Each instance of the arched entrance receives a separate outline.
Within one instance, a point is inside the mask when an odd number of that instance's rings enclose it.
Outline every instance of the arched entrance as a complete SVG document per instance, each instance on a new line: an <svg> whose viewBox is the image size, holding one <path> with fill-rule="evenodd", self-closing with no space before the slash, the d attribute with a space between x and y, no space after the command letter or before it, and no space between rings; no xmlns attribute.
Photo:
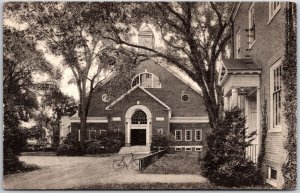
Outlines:
<svg viewBox="0 0 300 193"><path fill-rule="evenodd" d="M125 126L125 145L127 146L140 145L146 146L150 146L151 142L151 135L152 131L151 124L152 116L151 112L146 106L142 105L134 105L127 110L125 117L126 121Z"/></svg>

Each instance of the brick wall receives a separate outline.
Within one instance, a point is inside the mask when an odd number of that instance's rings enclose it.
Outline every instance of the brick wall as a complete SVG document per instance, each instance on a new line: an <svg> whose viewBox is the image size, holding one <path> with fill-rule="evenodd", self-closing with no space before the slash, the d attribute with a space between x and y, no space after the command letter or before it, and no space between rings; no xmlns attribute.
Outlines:
<svg viewBox="0 0 300 193"><path fill-rule="evenodd" d="M146 89L166 104L172 109L172 116L207 116L206 109L202 98L200 94L195 91L189 86L180 80L168 71L158 64L157 64L152 60L147 60L139 65L136 70L137 73L144 72L146 71L155 74L159 78L163 88L148 88ZM111 99L109 102L102 102L102 95L106 92L102 91L109 85L104 85L103 89L99 89L94 93L89 113L89 116L107 116L107 111L104 109L115 99ZM183 102L181 99L182 94L186 94L189 96L189 100L187 102Z"/></svg>
<svg viewBox="0 0 300 193"><path fill-rule="evenodd" d="M261 105L263 105L264 98L268 99L267 109L268 108L269 131L271 126L270 119L271 112L270 111L270 68L274 63L280 59L283 59L284 55L285 27L285 18L284 14L285 2L280 2L280 10L269 23L269 2L255 2L255 27L256 41L252 48L252 51L247 51L248 45L247 43L248 39L246 29L248 29L248 10L252 3L241 3L241 4L234 21L234 42L236 33L239 27L241 30L241 49L242 57L246 57L246 55L250 55L258 65L260 65L262 69L261 80ZM286 151L284 148L284 143L286 135L286 127L284 124L282 132L268 132L266 140L266 153L263 171L267 178L268 167L272 167L277 170L278 176L278 182L279 186L284 183L281 171L281 167L286 158Z"/></svg>
<svg viewBox="0 0 300 193"><path fill-rule="evenodd" d="M207 134L211 132L211 131L210 127L208 123L171 123L170 126L170 130L171 134L175 136L175 130L181 130L182 132L182 141L175 141L175 146L187 146L196 145L203 146L203 151L206 151L207 147L206 138ZM192 141L186 141L185 138L185 131L187 130L192 130ZM195 138L195 130L201 130L202 132L202 140L200 141L196 141Z"/></svg>

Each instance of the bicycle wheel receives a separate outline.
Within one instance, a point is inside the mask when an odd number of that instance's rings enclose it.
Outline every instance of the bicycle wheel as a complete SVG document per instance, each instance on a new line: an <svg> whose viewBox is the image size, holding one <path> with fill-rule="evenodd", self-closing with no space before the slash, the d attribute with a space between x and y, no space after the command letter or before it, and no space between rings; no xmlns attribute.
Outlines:
<svg viewBox="0 0 300 193"><path fill-rule="evenodd" d="M139 170L139 162L136 160L134 160L131 164L131 168L135 170Z"/></svg>
<svg viewBox="0 0 300 193"><path fill-rule="evenodd" d="M121 161L117 160L113 162L113 169L119 169L125 167L125 166L123 162L124 161Z"/></svg>

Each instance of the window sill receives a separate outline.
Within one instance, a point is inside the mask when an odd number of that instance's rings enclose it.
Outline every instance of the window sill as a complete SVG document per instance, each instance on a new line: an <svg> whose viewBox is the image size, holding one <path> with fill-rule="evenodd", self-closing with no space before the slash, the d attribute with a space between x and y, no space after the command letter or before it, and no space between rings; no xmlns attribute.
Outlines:
<svg viewBox="0 0 300 193"><path fill-rule="evenodd" d="M277 127L271 128L269 131L269 133L277 133L282 132L282 128L279 126Z"/></svg>
<svg viewBox="0 0 300 193"><path fill-rule="evenodd" d="M266 179L266 183L267 183L275 187L277 187L277 183L275 179Z"/></svg>

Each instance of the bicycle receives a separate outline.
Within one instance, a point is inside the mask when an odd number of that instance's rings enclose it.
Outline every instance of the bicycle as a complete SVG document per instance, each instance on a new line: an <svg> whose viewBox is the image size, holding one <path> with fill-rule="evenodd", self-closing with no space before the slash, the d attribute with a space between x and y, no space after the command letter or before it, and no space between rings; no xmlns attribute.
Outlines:
<svg viewBox="0 0 300 193"><path fill-rule="evenodd" d="M128 164L125 159L128 156L123 156L121 160L115 160L113 163L113 167L114 169L118 169L126 167L128 169L129 166L131 166L131 168L135 170L139 170L139 161L137 160L140 160L136 158L133 153L130 153L131 157L131 159Z"/></svg>

